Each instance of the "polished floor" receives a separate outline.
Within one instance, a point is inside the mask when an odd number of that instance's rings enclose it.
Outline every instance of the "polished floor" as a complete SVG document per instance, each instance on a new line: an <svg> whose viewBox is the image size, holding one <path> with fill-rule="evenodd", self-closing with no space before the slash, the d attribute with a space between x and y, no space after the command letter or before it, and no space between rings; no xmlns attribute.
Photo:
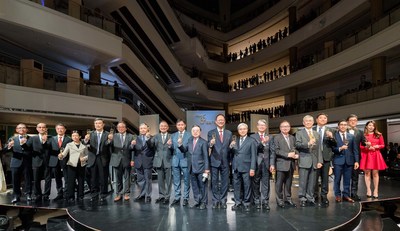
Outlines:
<svg viewBox="0 0 400 231"><path fill-rule="evenodd" d="M179 206L171 206L163 204L156 204L155 200L158 196L157 181L153 181L153 194L151 203L128 201L113 202L114 194L109 195L104 202L90 202L88 198L81 202L68 203L64 201L54 202L27 203L23 200L15 206L21 206L43 208L66 208L71 217L77 222L92 228L102 230L277 230L281 231L288 230L326 230L339 228L357 218L361 211L361 203L350 203L346 202L335 203L331 187L329 197L330 202L329 206L321 206L289 208L281 208L277 207L272 187L270 202L271 211L253 209L249 212L231 210L233 193L229 192L228 209L212 209L210 205L205 211L195 208ZM400 182L381 178L379 200L389 200L400 198ZM376 199L366 199L363 179L360 175L360 188L359 193L362 197L362 203L377 201ZM0 204L10 206L11 194L2 194L0 198ZM135 184L132 188L132 198L139 193ZM293 186L293 195L297 195L297 187ZM294 201L298 204L298 199L294 196ZM194 201L190 201L191 206Z"/></svg>

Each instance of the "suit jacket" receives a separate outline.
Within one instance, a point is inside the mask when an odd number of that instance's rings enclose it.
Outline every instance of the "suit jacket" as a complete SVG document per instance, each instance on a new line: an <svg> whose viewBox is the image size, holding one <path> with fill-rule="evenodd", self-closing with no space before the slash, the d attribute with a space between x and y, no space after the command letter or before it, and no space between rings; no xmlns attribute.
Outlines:
<svg viewBox="0 0 400 231"><path fill-rule="evenodd" d="M218 167L222 165L224 167L229 167L230 159L230 149L229 145L230 145L232 138L232 132L226 129L223 129L223 141L221 144L220 137L220 136L217 128L214 129L209 131L208 134L208 143L210 147L210 142L212 138L212 137L214 133L216 137L215 139L215 143L211 148L210 165L213 167Z"/></svg>
<svg viewBox="0 0 400 231"><path fill-rule="evenodd" d="M169 148L167 142L171 135L167 134L165 139L163 143L162 140L162 136L160 132L159 134L155 135L153 139L155 150L155 154L153 162L153 166L158 168L162 166L162 164L164 168L171 168L172 150L173 152L172 144Z"/></svg>
<svg viewBox="0 0 400 231"><path fill-rule="evenodd" d="M49 155L49 161L48 166L51 167L56 167L59 162L58 156L60 153L60 149L58 145L58 136L52 136L54 137L49 137L46 144L47 144L48 151ZM66 147L66 144L72 142L72 139L69 137L65 135L64 136L63 141L61 147L64 148ZM60 165L64 168L65 167L68 160L68 158L65 159L60 161Z"/></svg>
<svg viewBox="0 0 400 231"><path fill-rule="evenodd" d="M348 145L348 149L339 151L339 147L340 147L345 144L344 143L342 139L340 131L335 133L335 137L337 144L337 146L333 149L335 156L334 154L333 163L335 165L344 165L345 163L348 165L354 165L355 162L359 162L359 154L358 152L359 148L357 148L359 143L356 143L356 141L355 137L351 134L347 132L346 133L346 138L349 142Z"/></svg>
<svg viewBox="0 0 400 231"><path fill-rule="evenodd" d="M122 166L125 168L129 166L130 166L130 161L132 160L133 162L132 155L133 146L131 146L131 142L133 139L133 135L129 133L125 133L125 138L123 144L122 142L120 133L115 133L113 137L113 139L110 145L111 149L111 154L110 165L114 167L118 167L122 161Z"/></svg>
<svg viewBox="0 0 400 231"><path fill-rule="evenodd" d="M172 162L172 166L175 167L188 167L188 161L186 157L183 152L179 149L179 146L177 142L179 136L179 132L175 132L175 133L171 135L172 145L173 153ZM187 143L189 138L191 137L191 134L187 131L186 130L183 134L182 141L183 144Z"/></svg>
<svg viewBox="0 0 400 231"><path fill-rule="evenodd" d="M254 133L256 134L249 135L256 141L257 145L257 165L259 165L264 159L264 163L268 169L271 165L275 165L275 157L276 159L275 153L271 151L271 147L273 144L272 138L271 136L267 136L269 139L265 146L262 144L260 136L258 133Z"/></svg>
<svg viewBox="0 0 400 231"><path fill-rule="evenodd" d="M319 135L316 131L312 131L314 137L316 141L316 144L311 148L308 147L308 143L310 139L306 129L301 129L303 130L299 130L296 134L296 141L295 146L296 148L299 152L299 167L304 168L309 168L314 167L312 168L317 169L317 163L323 163L322 152L321 152Z"/></svg>
<svg viewBox="0 0 400 231"><path fill-rule="evenodd" d="M323 135L323 139L321 147L322 156L324 161L331 161L333 157L333 152L332 148L336 146L336 140L333 138L328 138L326 135L326 131L331 131L333 135L335 132L334 130L326 126L325 125L325 130ZM317 126L312 129L315 131L319 134L317 128L319 127Z"/></svg>
<svg viewBox="0 0 400 231"><path fill-rule="evenodd" d="M73 142L71 142L67 144L62 154L64 158L68 155L69 155L69 159L67 163L67 165L69 165L73 167L77 167L79 160L80 162L80 157L84 157L88 156L88 150L87 146L82 143L81 142L78 149L77 145ZM87 161L83 162L81 162L81 166L85 166L87 163Z"/></svg>
<svg viewBox="0 0 400 231"><path fill-rule="evenodd" d="M361 156L360 145L365 146L366 139L364 133L364 132L357 128L354 129L354 134L353 134L355 138L355 141L357 145L356 149L357 149L359 155L359 159L360 157L361 159L360 154ZM348 131L350 131L349 128Z"/></svg>
<svg viewBox="0 0 400 231"><path fill-rule="evenodd" d="M283 134L279 133L273 137L273 142L272 149L276 156L276 167L277 171L288 171L292 168L293 170L295 166L295 159L288 157L288 153L292 151L291 150L295 148L295 138L294 136L289 134L289 139L290 147L289 147ZM295 152L298 153L297 149Z"/></svg>
<svg viewBox="0 0 400 231"><path fill-rule="evenodd" d="M146 141L142 142L141 135L136 139L136 144L134 147L134 154L135 168L139 168L144 167L142 168L148 169L153 168L154 148L154 142L152 141L153 137L151 137Z"/></svg>
<svg viewBox="0 0 400 231"><path fill-rule="evenodd" d="M19 135L17 136L12 138L14 142L14 144L12 148L11 147L12 155L10 165L10 167L18 168L19 167L22 165L23 161L27 161L31 164L32 159L31 152L31 151L25 142L25 144L21 146L19 139ZM31 137L27 136L27 143Z"/></svg>
<svg viewBox="0 0 400 231"><path fill-rule="evenodd" d="M193 150L193 137L190 137L187 143L178 147L181 151L181 152L185 153L188 159L189 163L189 172L195 174L199 174L204 173L205 170L209 170L210 169L209 164L208 149L208 145L206 140L200 137L198 139L194 148Z"/></svg>
<svg viewBox="0 0 400 231"><path fill-rule="evenodd" d="M102 163L103 167L105 167L109 164L110 158L110 143L112 143L108 141L108 136L109 132L105 131L103 131L101 135L99 149L98 146L98 138L96 130L95 132L91 133L89 142L87 143L88 145L88 162L87 167L91 167L94 165L98 148L99 152L98 157L101 158Z"/></svg>
<svg viewBox="0 0 400 231"><path fill-rule="evenodd" d="M256 169L257 147L257 142L251 137L247 136L243 142L242 145L239 145L240 140L239 136L237 139L236 144L232 149L233 160L232 161L232 169L233 171L237 170L239 172L249 172L250 170L254 170Z"/></svg>
<svg viewBox="0 0 400 231"><path fill-rule="evenodd" d="M44 164L48 165L48 149L46 148L46 144L43 144L40 140L40 138L38 134L37 136L33 136L28 140L26 144L32 152L31 154L32 156L32 168L36 168L40 167Z"/></svg>

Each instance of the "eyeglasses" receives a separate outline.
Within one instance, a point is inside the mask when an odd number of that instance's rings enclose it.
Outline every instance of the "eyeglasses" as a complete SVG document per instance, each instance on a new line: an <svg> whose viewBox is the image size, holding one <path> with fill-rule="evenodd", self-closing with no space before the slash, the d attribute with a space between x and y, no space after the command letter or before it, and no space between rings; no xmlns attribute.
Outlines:
<svg viewBox="0 0 400 231"><path fill-rule="evenodd" d="M26 127L18 127L15 129L26 129Z"/></svg>

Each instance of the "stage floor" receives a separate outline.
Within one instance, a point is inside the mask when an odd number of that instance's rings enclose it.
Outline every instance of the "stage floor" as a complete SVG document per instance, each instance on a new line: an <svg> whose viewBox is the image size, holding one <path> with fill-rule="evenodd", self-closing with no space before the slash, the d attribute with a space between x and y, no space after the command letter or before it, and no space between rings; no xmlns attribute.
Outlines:
<svg viewBox="0 0 400 231"><path fill-rule="evenodd" d="M228 209L211 209L211 194L209 193L210 202L206 210L180 206L171 207L163 204L156 204L155 200L158 196L157 182L153 181L152 203L134 202L133 198L138 195L138 189L136 185L132 185L131 201L125 201L113 202L114 194L109 195L104 202L91 203L87 197L82 203L75 202L71 204L64 201L58 202L51 201L47 203L27 203L23 197L21 202L15 205L10 205L11 194L0 194L0 204L8 206L18 206L48 209L66 209L70 216L77 222L91 228L101 230L219 230L293 230L326 230L339 228L359 217L362 203L384 200L400 199L400 181L386 180L381 177L379 199L367 199L365 194L364 179L361 175L359 194L362 198L361 203L335 202L331 182L329 195L330 206L316 207L278 208L275 200L274 185L272 181L270 204L271 211L253 209L249 212L231 210L233 193L228 194ZM292 188L294 202L298 204L297 187ZM192 205L194 203L191 199L188 204Z"/></svg>

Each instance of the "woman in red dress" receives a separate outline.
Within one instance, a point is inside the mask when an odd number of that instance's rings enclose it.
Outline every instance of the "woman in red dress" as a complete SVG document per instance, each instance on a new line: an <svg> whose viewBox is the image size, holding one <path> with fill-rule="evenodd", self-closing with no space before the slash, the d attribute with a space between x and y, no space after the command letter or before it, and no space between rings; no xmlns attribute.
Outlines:
<svg viewBox="0 0 400 231"><path fill-rule="evenodd" d="M367 197L377 199L378 197L379 174L379 170L383 170L387 168L387 166L381 154L380 149L384 148L384 142L382 134L378 131L376 125L375 121L368 121L365 126L364 133L366 139L365 146L360 145L361 154L360 169L364 170L365 176L365 182L367 190ZM373 179L374 189L373 194L371 194L371 170Z"/></svg>

